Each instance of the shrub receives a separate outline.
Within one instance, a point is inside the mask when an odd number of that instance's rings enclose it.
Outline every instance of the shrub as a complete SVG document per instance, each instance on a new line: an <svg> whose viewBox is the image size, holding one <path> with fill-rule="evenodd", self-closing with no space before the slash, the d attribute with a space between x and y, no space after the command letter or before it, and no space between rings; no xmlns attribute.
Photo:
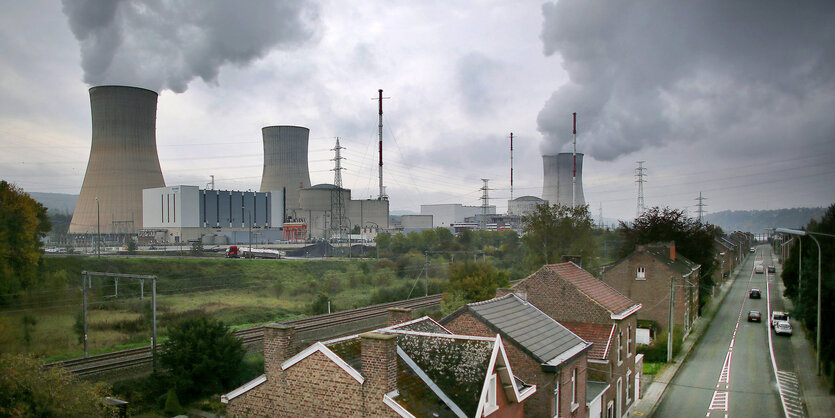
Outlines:
<svg viewBox="0 0 835 418"><path fill-rule="evenodd" d="M184 411L180 403L176 392L174 388L171 388L167 393L165 404L164 411L167 415L172 416L181 415Z"/></svg>

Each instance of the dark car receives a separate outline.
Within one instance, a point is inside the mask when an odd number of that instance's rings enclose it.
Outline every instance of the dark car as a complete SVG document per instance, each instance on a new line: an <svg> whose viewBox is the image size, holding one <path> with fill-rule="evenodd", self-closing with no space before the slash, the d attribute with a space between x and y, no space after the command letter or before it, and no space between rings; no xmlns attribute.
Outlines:
<svg viewBox="0 0 835 418"><path fill-rule="evenodd" d="M776 269L774 265L769 265L767 268L768 273L776 273Z"/></svg>
<svg viewBox="0 0 835 418"><path fill-rule="evenodd" d="M756 288L752 288L749 292L749 298L752 299L759 299L761 298L761 294L760 290Z"/></svg>
<svg viewBox="0 0 835 418"><path fill-rule="evenodd" d="M762 316L760 311L752 310L748 312L747 320L750 322L761 322L761 316Z"/></svg>

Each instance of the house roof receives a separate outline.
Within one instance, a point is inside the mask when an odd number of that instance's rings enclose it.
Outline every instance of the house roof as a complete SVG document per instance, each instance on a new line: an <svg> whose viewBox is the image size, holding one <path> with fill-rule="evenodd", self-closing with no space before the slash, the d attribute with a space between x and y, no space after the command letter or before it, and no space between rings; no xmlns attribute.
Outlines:
<svg viewBox="0 0 835 418"><path fill-rule="evenodd" d="M592 344L585 341L555 320L534 306L522 300L516 295L511 293L494 299L469 304L461 308L461 312L468 310L496 330L504 337L513 341L521 347L540 363L556 366L589 348Z"/></svg>
<svg viewBox="0 0 835 418"><path fill-rule="evenodd" d="M397 393L391 396L392 400L415 416L431 416L436 413L442 416L475 416L482 400L482 394L489 370L496 364L503 364L507 373L501 378L508 394L508 398L520 401L536 391L536 387L528 385L513 376L506 359L500 337L478 337L454 335L430 318L424 317L377 331L397 334L398 360ZM362 363L360 337L356 335L323 342L325 346L352 368L361 373Z"/></svg>
<svg viewBox="0 0 835 418"><path fill-rule="evenodd" d="M588 405L592 402L610 387L610 384L603 382L587 380L586 385L586 401Z"/></svg>
<svg viewBox="0 0 835 418"><path fill-rule="evenodd" d="M591 342L593 345L588 354L588 358L598 360L607 360L615 330L616 324L598 324L575 322L561 322L564 326L582 338L583 340Z"/></svg>
<svg viewBox="0 0 835 418"><path fill-rule="evenodd" d="M555 274L567 282L571 284L590 299L608 311L613 315L625 315L640 308L640 304L633 301L607 284L595 277L572 262L565 262L563 263L546 265L542 268L549 272Z"/></svg>
<svg viewBox="0 0 835 418"><path fill-rule="evenodd" d="M693 271L699 268L700 266L680 254L676 254L676 259L674 260L670 259L670 250L668 247L660 246L651 246L646 249L647 253L652 255L660 261L667 265L673 271L683 276L690 274Z"/></svg>

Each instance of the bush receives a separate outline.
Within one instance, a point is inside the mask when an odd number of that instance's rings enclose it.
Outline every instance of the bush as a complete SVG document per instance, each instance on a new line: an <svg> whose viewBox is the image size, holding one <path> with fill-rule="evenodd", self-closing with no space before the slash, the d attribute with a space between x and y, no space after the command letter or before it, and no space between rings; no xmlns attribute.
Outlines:
<svg viewBox="0 0 835 418"><path fill-rule="evenodd" d="M164 411L167 415L172 416L181 415L184 411L180 403L176 392L174 388L171 388L167 393L165 404Z"/></svg>
<svg viewBox="0 0 835 418"><path fill-rule="evenodd" d="M636 351L641 354L644 354L644 361L651 363L659 363L666 362L667 358L667 345L668 335L667 331L661 331L656 334L656 337L652 344L646 345L639 345ZM673 336L673 358L680 352L682 344L681 336L683 335L681 327L676 325Z"/></svg>

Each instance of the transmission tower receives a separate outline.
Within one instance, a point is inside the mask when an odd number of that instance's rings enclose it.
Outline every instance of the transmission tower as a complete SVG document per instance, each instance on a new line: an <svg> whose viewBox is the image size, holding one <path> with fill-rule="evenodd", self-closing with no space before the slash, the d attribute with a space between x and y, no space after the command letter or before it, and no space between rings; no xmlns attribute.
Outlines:
<svg viewBox="0 0 835 418"><path fill-rule="evenodd" d="M332 237L341 238L346 229L345 205L342 180L341 171L345 169L341 166L341 162L344 158L341 155L341 150L346 148L341 147L337 136L335 147L331 150L335 152L335 157L330 160L335 162L335 166L331 171L335 171L334 178L334 185L336 186L331 192L331 211L330 228Z"/></svg>
<svg viewBox="0 0 835 418"><path fill-rule="evenodd" d="M604 226L603 219L603 212L602 203L603 202L599 203L599 223L598 227L601 229L603 229L603 224Z"/></svg>
<svg viewBox="0 0 835 418"><path fill-rule="evenodd" d="M702 192L699 192L699 197L694 200L698 201L697 207L698 219L701 224L703 220L703 216L705 212L704 207L709 206L703 203L703 201L708 199L702 196Z"/></svg>
<svg viewBox="0 0 835 418"><path fill-rule="evenodd" d="M488 183L489 179L480 179L483 181L482 194L482 213L480 218L479 225L480 230L486 230L486 222L488 214L489 199L488 194Z"/></svg>
<svg viewBox="0 0 835 418"><path fill-rule="evenodd" d="M638 191L637 206L636 217L640 217L645 210L644 195L643 185L646 181L646 169L643 165L646 161L637 161L638 166L635 170L636 183L638 184Z"/></svg>

